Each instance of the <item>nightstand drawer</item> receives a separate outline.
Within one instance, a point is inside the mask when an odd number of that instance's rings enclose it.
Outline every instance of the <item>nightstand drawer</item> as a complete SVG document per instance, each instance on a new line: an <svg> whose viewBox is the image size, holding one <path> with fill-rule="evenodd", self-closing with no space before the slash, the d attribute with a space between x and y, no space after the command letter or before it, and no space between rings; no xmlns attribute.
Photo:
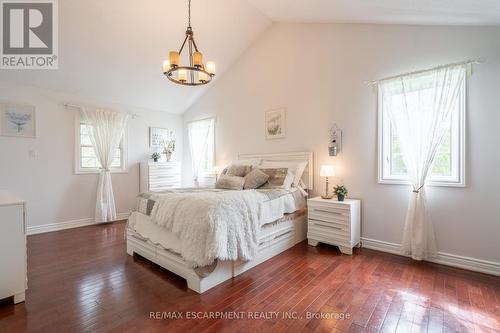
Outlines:
<svg viewBox="0 0 500 333"><path fill-rule="evenodd" d="M309 219L308 230L313 231L313 230L322 233L330 235L339 236L346 238L350 238L350 228L349 226L331 222L320 221L312 219Z"/></svg>
<svg viewBox="0 0 500 333"><path fill-rule="evenodd" d="M330 235L326 235L325 233L315 230L310 230L312 231L308 231L307 235L308 239L314 239L320 242L331 244L339 246L351 246L351 244L350 240L344 237L340 236Z"/></svg>
<svg viewBox="0 0 500 333"><path fill-rule="evenodd" d="M337 210L333 208L328 209L322 208L324 207L318 208L313 208L309 207L308 213L308 217L312 219L322 220L323 221L328 221L346 224L350 224L351 218L350 211L342 210Z"/></svg>

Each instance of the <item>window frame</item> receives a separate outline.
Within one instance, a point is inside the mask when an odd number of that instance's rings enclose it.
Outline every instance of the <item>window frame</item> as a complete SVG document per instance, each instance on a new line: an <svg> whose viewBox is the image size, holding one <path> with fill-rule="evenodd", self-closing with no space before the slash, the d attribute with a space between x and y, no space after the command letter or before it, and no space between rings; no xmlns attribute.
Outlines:
<svg viewBox="0 0 500 333"><path fill-rule="evenodd" d="M213 136L213 151L211 152L212 158L212 165L213 163L211 170L205 170L204 172L200 172L199 176L203 178L209 178L214 177L216 173L215 174L214 168L216 164L216 117L212 116L213 117L208 117L191 121L190 122L192 123L200 121L211 120L213 120L213 130L212 128Z"/></svg>
<svg viewBox="0 0 500 333"><path fill-rule="evenodd" d="M81 167L81 139L80 126L84 123L79 116L75 116L75 144L74 151L74 173L78 175L81 174L100 174L100 168L85 168ZM111 168L110 172L114 174L124 173L128 173L128 125L124 129L124 134L120 143L121 151L121 168Z"/></svg>
<svg viewBox="0 0 500 333"><path fill-rule="evenodd" d="M466 155L466 129L465 124L466 120L467 98L467 79L464 79L464 83L459 96L459 113L453 115L451 139L451 150L452 176L430 176L426 184L430 186L455 187L466 187L465 173ZM378 144L378 184L409 185L408 176L398 176L390 174L391 162L386 160L385 156L390 155L391 135L390 122L384 113L382 97L380 90L378 90ZM389 125L389 130L386 129ZM389 172L386 171L388 167Z"/></svg>

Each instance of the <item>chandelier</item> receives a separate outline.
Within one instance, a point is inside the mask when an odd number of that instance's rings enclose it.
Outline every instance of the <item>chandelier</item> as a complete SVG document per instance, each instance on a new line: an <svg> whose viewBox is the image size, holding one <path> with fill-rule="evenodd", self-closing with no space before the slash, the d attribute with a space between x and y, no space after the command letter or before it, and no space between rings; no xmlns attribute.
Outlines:
<svg viewBox="0 0 500 333"><path fill-rule="evenodd" d="M170 51L169 56L169 60L165 60L163 64L163 74L171 81L178 84L192 86L204 85L210 82L215 74L215 63L211 61L208 61L205 66L203 62L203 54L198 49L193 36L194 34L191 25L191 0L188 0L188 26L186 31L184 40L179 51ZM183 65L180 64L181 54L187 44L189 64Z"/></svg>

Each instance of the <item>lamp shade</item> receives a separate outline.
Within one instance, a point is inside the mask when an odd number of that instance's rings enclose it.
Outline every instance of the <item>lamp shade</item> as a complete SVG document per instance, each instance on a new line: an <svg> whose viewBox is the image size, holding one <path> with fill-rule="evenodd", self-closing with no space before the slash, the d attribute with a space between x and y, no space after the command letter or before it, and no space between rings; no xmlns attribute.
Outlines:
<svg viewBox="0 0 500 333"><path fill-rule="evenodd" d="M322 177L331 177L335 176L335 172L334 167L333 165L323 165L321 166L320 175Z"/></svg>

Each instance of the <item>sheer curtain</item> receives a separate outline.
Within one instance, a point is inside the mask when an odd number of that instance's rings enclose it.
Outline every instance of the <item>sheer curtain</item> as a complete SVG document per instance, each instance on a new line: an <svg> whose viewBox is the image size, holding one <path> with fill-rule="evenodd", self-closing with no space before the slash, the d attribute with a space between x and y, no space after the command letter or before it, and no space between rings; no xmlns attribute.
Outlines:
<svg viewBox="0 0 500 333"><path fill-rule="evenodd" d="M379 88L382 95L383 110L389 116L392 125L400 139L403 158L408 172L409 180L412 186L404 229L402 245L402 252L416 260L421 260L434 256L437 250L433 226L426 201L425 184L438 148L450 123L452 112L459 101L460 92L466 76L466 65L458 65L429 71L417 74L412 74L381 82Z"/></svg>
<svg viewBox="0 0 500 333"><path fill-rule="evenodd" d="M81 109L81 115L82 121L87 124L87 128L99 162L101 166L97 191L95 217L96 223L112 221L116 219L116 211L112 185L110 170L116 148L119 146L121 140L128 121L128 115L121 113L98 110L89 111L91 110Z"/></svg>
<svg viewBox="0 0 500 333"><path fill-rule="evenodd" d="M203 161L206 156L211 153L207 151L210 146L209 139L213 134L214 128L215 120L216 119L212 118L196 121L188 123L188 132L190 151L192 163L193 179L196 185L198 182L200 174L200 169Z"/></svg>

